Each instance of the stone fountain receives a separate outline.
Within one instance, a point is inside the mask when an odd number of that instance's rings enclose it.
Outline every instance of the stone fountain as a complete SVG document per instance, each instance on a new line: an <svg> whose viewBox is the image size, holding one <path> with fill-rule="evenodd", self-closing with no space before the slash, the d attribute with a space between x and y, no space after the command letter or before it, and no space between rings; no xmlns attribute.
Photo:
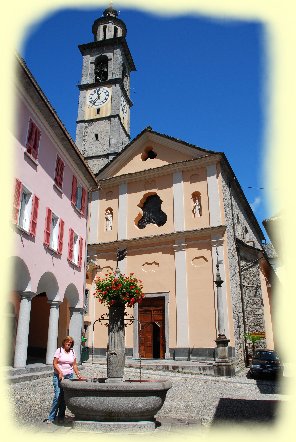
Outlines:
<svg viewBox="0 0 296 442"><path fill-rule="evenodd" d="M167 392L171 387L171 382L166 380L124 380L125 354L125 332L124 315L125 307L123 303L117 302L109 307L108 341L107 358L107 378L94 378L82 381L76 380L63 380L62 385L64 392L66 404L75 417L73 425L76 430L108 431L147 431L155 429L155 415L161 408L165 400Z"/></svg>

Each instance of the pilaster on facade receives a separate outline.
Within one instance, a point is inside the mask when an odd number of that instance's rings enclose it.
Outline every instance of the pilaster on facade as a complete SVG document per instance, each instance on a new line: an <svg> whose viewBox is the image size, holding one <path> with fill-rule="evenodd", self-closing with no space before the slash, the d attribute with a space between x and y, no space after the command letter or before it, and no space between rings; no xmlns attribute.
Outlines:
<svg viewBox="0 0 296 442"><path fill-rule="evenodd" d="M118 267L121 273L124 274L127 272L127 258L126 256L123 260L119 261L118 262Z"/></svg>
<svg viewBox="0 0 296 442"><path fill-rule="evenodd" d="M183 180L182 171L175 171L173 174L173 188L174 210L173 208L174 225L175 231L184 231L185 227L184 204L184 199Z"/></svg>
<svg viewBox="0 0 296 442"><path fill-rule="evenodd" d="M210 222L210 226L217 226L221 224L221 212L220 203L219 190L216 164L211 164L207 166L207 176L208 192L209 208Z"/></svg>
<svg viewBox="0 0 296 442"><path fill-rule="evenodd" d="M121 183L119 186L119 197L118 218L118 240L123 240L127 238L127 220L128 204L127 183Z"/></svg>
<svg viewBox="0 0 296 442"><path fill-rule="evenodd" d="M188 300L187 277L186 254L186 244L184 240L181 239L177 241L173 247L175 254L175 267L176 289L176 298L177 320L177 347L182 348L189 348L188 311Z"/></svg>
<svg viewBox="0 0 296 442"><path fill-rule="evenodd" d="M90 243L97 242L100 240L99 233L99 222L98 222L100 218L100 194L99 190L97 190L93 192L92 191L89 206L89 226L88 237L87 242Z"/></svg>

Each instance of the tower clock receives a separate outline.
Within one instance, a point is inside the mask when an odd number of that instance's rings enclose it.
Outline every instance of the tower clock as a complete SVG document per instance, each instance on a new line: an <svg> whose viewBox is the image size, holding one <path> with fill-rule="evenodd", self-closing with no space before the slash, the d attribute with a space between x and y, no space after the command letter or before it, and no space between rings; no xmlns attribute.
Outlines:
<svg viewBox="0 0 296 442"><path fill-rule="evenodd" d="M102 16L93 23L92 30L94 37L94 42L80 45L79 48L83 58L82 77L79 87L79 99L76 138L76 144L88 163L92 171L96 174L121 151L130 140L130 109L132 105L130 97L130 73L136 69L125 38L127 31L124 22L118 18L118 12L111 7L105 10Z"/></svg>

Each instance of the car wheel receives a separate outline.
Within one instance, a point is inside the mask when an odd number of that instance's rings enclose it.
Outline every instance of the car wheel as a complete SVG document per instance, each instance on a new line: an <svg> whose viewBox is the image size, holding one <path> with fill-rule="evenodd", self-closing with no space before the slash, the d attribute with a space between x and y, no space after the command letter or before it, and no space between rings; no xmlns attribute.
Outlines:
<svg viewBox="0 0 296 442"><path fill-rule="evenodd" d="M253 376L250 370L249 370L246 375L246 376L248 379L252 379L253 377Z"/></svg>

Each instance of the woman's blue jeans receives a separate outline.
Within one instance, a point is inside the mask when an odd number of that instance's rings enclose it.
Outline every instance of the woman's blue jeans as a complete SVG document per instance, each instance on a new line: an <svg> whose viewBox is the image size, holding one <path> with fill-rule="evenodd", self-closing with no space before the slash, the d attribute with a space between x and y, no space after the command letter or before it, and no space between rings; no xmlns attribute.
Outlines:
<svg viewBox="0 0 296 442"><path fill-rule="evenodd" d="M58 418L64 418L65 414L66 406L64 398L64 392L62 388L61 387L59 378L58 374L54 373L53 377L54 397L52 404L51 410L48 417L48 420L53 421L56 417L58 413ZM73 377L73 373L67 375L66 376L65 374L64 379L72 379Z"/></svg>

